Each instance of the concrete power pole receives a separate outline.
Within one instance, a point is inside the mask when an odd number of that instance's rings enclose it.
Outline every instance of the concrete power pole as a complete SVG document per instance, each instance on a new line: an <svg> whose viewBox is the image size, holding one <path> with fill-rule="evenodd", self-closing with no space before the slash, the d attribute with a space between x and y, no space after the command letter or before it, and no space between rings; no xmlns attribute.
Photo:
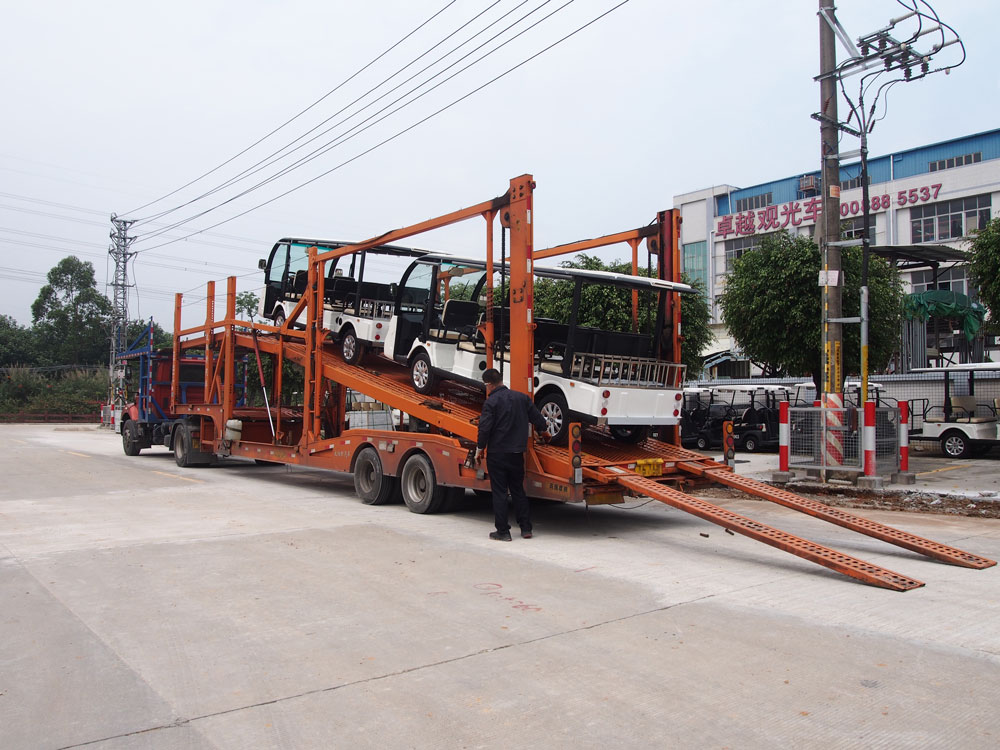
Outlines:
<svg viewBox="0 0 1000 750"><path fill-rule="evenodd" d="M842 316L842 289L843 279L841 259L840 238L840 179L837 79L835 75L836 59L833 0L819 0L819 26L821 102L818 118L821 124L821 176L823 204L818 241L821 252L825 280L823 288L822 305L823 346L822 357L823 376L822 387L824 405L834 406L842 398L843 368L843 325L839 320ZM828 403L826 395L834 395L833 403Z"/></svg>
<svg viewBox="0 0 1000 750"><path fill-rule="evenodd" d="M113 292L113 300L109 370L110 388L109 404L114 408L123 406L123 390L124 370L117 362L117 356L125 351L128 344L126 339L128 320L128 262L134 255L129 249L136 238L128 235L128 229L135 221L122 219L112 213L111 220L114 228L110 234L112 242L108 252L114 263Z"/></svg>

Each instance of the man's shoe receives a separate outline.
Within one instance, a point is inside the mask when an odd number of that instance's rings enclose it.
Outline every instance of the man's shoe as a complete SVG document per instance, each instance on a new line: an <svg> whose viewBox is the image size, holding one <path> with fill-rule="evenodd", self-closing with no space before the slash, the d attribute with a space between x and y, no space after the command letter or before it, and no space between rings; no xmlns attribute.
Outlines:
<svg viewBox="0 0 1000 750"><path fill-rule="evenodd" d="M521 537L524 539L531 539L533 535L531 530L526 530L522 529L521 533Z"/></svg>
<svg viewBox="0 0 1000 750"><path fill-rule="evenodd" d="M489 534L489 538L496 541L504 541L508 542L513 541L509 531L504 532L496 531Z"/></svg>

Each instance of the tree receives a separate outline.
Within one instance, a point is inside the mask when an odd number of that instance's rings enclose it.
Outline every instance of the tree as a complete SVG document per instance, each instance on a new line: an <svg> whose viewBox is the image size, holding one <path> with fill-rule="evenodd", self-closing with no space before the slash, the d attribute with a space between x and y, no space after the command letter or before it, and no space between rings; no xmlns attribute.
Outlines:
<svg viewBox="0 0 1000 750"><path fill-rule="evenodd" d="M610 330L629 331L632 325L632 298L630 290L608 286L584 285L578 317L578 324ZM695 287L700 293L681 295L681 313L683 337L682 362L687 365L689 375L700 372L702 364L702 353L713 338L709 325L710 313L704 289L698 282ZM537 316L552 318L565 323L569 320L572 301L572 283L565 281L557 281L542 278L537 280L534 291L535 311ZM617 261L605 263L595 256L582 254L575 259L562 262L564 267L632 274L631 262ZM639 329L645 332L651 331L656 319L656 294L644 291L639 294ZM646 276L650 270L639 268L639 275ZM692 283L685 276L685 283Z"/></svg>
<svg viewBox="0 0 1000 750"><path fill-rule="evenodd" d="M109 325L111 306L107 298L98 292L93 265L70 256L63 259L48 272L48 284L44 285L32 306L33 322L38 339L40 359L56 364L97 364L107 359L109 348Z"/></svg>
<svg viewBox="0 0 1000 750"><path fill-rule="evenodd" d="M995 327L1000 320L1000 216L991 220L985 227L974 234L969 247L969 263L968 268L971 281L978 290L979 297L990 313L990 322Z"/></svg>
<svg viewBox="0 0 1000 750"><path fill-rule="evenodd" d="M250 321L258 313L259 297L252 292L247 291L238 293L236 299L236 308L237 316Z"/></svg>
<svg viewBox="0 0 1000 750"><path fill-rule="evenodd" d="M0 366L7 367L15 365L23 365L28 366L35 365L37 361L37 351L35 337L32 329L21 325L12 317L8 315L0 315Z"/></svg>
<svg viewBox="0 0 1000 750"><path fill-rule="evenodd" d="M765 235L759 249L748 252L736 260L719 300L725 325L748 358L760 366L766 375L811 375L818 379L821 365L821 289L818 284L821 256L816 243L808 237L779 232ZM876 371L884 368L897 345L901 320L902 289L897 275L883 259L873 256L869 260L869 369ZM841 261L844 273L843 316L850 317L860 315L861 248L844 248ZM860 325L844 324L843 358L845 371L858 371L860 367Z"/></svg>

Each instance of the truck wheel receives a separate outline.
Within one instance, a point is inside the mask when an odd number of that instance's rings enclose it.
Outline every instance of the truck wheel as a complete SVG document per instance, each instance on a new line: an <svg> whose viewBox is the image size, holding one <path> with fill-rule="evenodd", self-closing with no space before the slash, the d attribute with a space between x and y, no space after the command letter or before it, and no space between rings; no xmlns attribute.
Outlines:
<svg viewBox="0 0 1000 750"><path fill-rule="evenodd" d="M642 442L649 437L650 429L648 426L611 426L610 430L612 437L617 441L630 444L636 444Z"/></svg>
<svg viewBox="0 0 1000 750"><path fill-rule="evenodd" d="M424 455L419 453L410 457L406 462L401 473L400 480L403 501L411 512L425 514L438 512L445 501L445 489L437 485L434 469L429 459Z"/></svg>
<svg viewBox="0 0 1000 750"><path fill-rule="evenodd" d="M414 356L411 365L411 379L414 389L419 393L423 395L428 395L436 392L437 378L432 369L430 360L427 354L421 351Z"/></svg>
<svg viewBox="0 0 1000 750"><path fill-rule="evenodd" d="M356 458L354 472L354 483L356 492L364 504L375 505L387 504L400 499L400 486L398 478L384 475L381 461L377 451L370 446L362 449Z"/></svg>
<svg viewBox="0 0 1000 750"><path fill-rule="evenodd" d="M124 453L128 456L139 456L141 448L137 428L133 420L129 420L123 425L122 432L122 440Z"/></svg>
<svg viewBox="0 0 1000 750"><path fill-rule="evenodd" d="M343 358L348 364L357 365L363 357L365 352L365 345L358 340L353 328L348 327L342 335L341 350Z"/></svg>
<svg viewBox="0 0 1000 750"><path fill-rule="evenodd" d="M553 443L559 445L566 445L569 426L569 415L567 402L562 393L557 390L551 390L539 398L536 405L547 423L547 429L552 438Z"/></svg>
<svg viewBox="0 0 1000 750"><path fill-rule="evenodd" d="M952 458L968 458L972 452L972 447L970 441L964 434L956 430L945 433L941 440L941 447L944 454Z"/></svg>
<svg viewBox="0 0 1000 750"><path fill-rule="evenodd" d="M173 439L173 447L176 465L182 468L186 468L190 466L189 455L191 451L190 434L187 425L181 424L176 427Z"/></svg>

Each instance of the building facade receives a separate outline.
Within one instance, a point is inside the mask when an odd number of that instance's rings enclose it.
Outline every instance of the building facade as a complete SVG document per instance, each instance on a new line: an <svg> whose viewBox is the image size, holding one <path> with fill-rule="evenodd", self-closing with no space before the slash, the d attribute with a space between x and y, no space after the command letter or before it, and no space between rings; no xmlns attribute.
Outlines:
<svg viewBox="0 0 1000 750"><path fill-rule="evenodd" d="M868 159L872 245L900 245L941 244L964 249L970 233L1000 214L1000 129ZM681 234L683 269L705 285L711 306L713 331L716 337L707 365L738 360L735 344L725 329L717 301L735 259L759 246L764 235L781 230L812 236L822 212L822 187L818 170L744 188L722 185L674 196L674 207L680 209L682 218ZM864 234L860 166L859 162L843 164L840 171L842 239L860 238ZM937 272L917 270L902 275L907 291L921 291L936 287L974 296L961 263Z"/></svg>

